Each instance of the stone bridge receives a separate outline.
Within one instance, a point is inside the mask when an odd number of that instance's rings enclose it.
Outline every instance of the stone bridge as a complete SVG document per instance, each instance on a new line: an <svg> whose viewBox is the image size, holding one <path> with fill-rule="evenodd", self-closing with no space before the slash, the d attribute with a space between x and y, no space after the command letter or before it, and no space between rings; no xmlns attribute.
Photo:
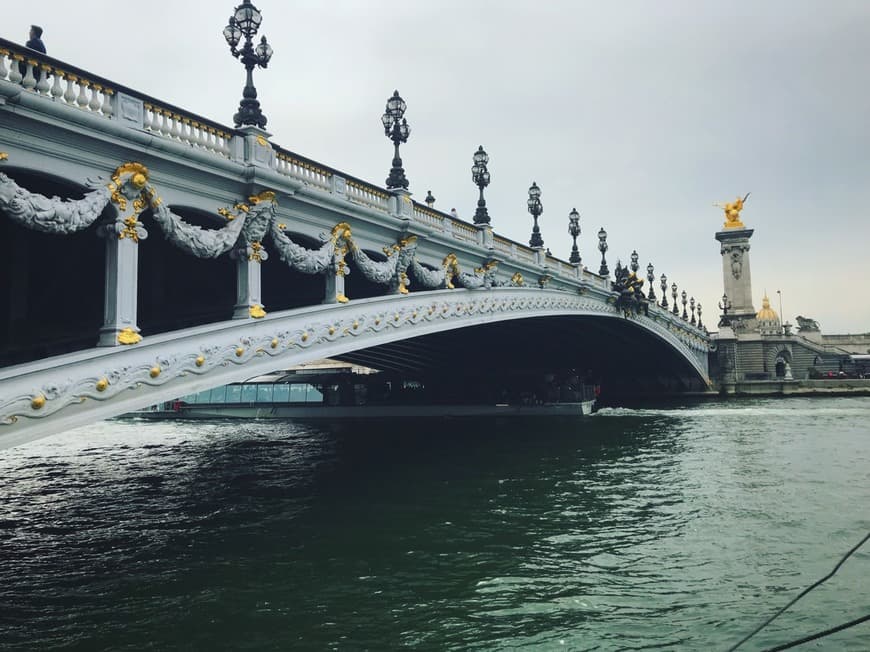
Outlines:
<svg viewBox="0 0 870 652"><path fill-rule="evenodd" d="M461 379L511 368L566 366L592 369L610 388L678 391L707 389L710 340L699 319L642 287L636 253L629 268L618 267L612 280L603 261L598 273L496 234L489 223L471 224L416 201L403 186L385 189L283 149L260 126L227 127L0 38L0 233L6 252L0 264L0 446L11 445L157 402L317 358L337 357L389 369L439 372Z"/></svg>

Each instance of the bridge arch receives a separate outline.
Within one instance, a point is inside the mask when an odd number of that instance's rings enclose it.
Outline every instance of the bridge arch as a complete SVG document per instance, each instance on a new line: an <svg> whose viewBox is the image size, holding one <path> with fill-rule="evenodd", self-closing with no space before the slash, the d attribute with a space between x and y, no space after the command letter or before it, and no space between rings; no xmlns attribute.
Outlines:
<svg viewBox="0 0 870 652"><path fill-rule="evenodd" d="M480 343L491 337L494 327L515 326L533 331L549 325L551 331L534 343L523 340L521 330L507 334L502 353L520 360L532 359L535 344L551 341L550 355L561 354L558 343L574 342L573 355L597 355L601 365L608 362L600 351L606 349L621 357L601 374L615 387L636 376L646 383L655 383L654 369L667 372L675 383L705 387L707 342L656 318L641 316L627 318L610 304L591 297L560 291L523 288L497 288L488 290L443 290L404 296L396 295L275 313L258 320L234 320L153 336L131 347L107 347L0 370L0 396L9 397L0 402L0 446L12 444L219 385L234 382L286 366L325 357L354 357L354 352L370 351L380 358L409 346L415 350L420 368L438 363L438 347L453 352L446 367L456 373L499 362L499 350L481 351ZM578 327L585 337L575 337Z"/></svg>

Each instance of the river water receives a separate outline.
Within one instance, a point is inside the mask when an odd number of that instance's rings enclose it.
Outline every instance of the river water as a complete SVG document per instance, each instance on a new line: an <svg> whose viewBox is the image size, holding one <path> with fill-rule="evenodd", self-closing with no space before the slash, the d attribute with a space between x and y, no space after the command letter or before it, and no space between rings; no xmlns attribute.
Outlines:
<svg viewBox="0 0 870 652"><path fill-rule="evenodd" d="M870 398L795 399L712 402L645 410L612 409L575 421L415 420L331 426L282 422L104 422L0 453L0 648L12 650L312 649L540 650L725 650L804 588L828 572L870 529ZM830 579L740 649L760 650L870 613L870 547L867 543ZM814 649L870 651L870 622L808 645Z"/></svg>

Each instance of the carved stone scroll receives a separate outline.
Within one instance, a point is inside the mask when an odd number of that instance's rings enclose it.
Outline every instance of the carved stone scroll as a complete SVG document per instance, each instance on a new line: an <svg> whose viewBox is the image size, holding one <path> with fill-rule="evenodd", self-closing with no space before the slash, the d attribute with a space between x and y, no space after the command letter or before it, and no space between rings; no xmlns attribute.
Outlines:
<svg viewBox="0 0 870 652"><path fill-rule="evenodd" d="M55 234L69 234L85 229L95 222L111 199L111 191L104 187L88 192L81 200L68 200L57 197L49 197L31 192L19 186L5 174L0 173L0 210L14 221L27 228L38 231Z"/></svg>
<svg viewBox="0 0 870 652"><path fill-rule="evenodd" d="M421 264L414 258L410 264L410 270L417 283L424 289L436 289L445 287L446 271L445 267L433 270L428 269Z"/></svg>
<svg viewBox="0 0 870 652"><path fill-rule="evenodd" d="M245 223L244 219L234 219L228 222L224 227L217 229L206 229L186 223L178 216L171 212L169 208L161 203L153 207L153 219L162 230L167 240L184 251L196 257L206 259L215 258L230 250L237 241Z"/></svg>
<svg viewBox="0 0 870 652"><path fill-rule="evenodd" d="M351 250L356 264L363 275L372 282L384 285L389 285L392 291L407 293L406 285L408 281L406 272L414 257L417 245L416 237L410 237L394 245L385 248L384 251L388 257L386 261L375 261L363 252L355 243L351 241Z"/></svg>
<svg viewBox="0 0 870 652"><path fill-rule="evenodd" d="M319 274L324 272L332 265L336 246L335 238L331 239L323 244L319 249L307 249L291 241L282 231L282 225L273 222L270 234L280 259L293 269L306 274Z"/></svg>

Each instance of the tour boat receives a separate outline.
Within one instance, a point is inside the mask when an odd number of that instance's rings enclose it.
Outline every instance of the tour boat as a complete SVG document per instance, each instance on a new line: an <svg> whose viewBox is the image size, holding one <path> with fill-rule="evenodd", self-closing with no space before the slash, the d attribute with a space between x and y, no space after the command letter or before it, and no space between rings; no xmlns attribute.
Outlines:
<svg viewBox="0 0 870 652"><path fill-rule="evenodd" d="M446 385L329 361L315 366L306 365L214 388L161 403L125 416L158 419L221 419L228 418L251 419L324 419L418 417L531 416L560 416L573 417L591 414L595 409L598 387L581 383L575 374L569 373L560 378L555 374L541 374L534 383L527 376L515 379L514 383L482 392L477 396L456 392Z"/></svg>

